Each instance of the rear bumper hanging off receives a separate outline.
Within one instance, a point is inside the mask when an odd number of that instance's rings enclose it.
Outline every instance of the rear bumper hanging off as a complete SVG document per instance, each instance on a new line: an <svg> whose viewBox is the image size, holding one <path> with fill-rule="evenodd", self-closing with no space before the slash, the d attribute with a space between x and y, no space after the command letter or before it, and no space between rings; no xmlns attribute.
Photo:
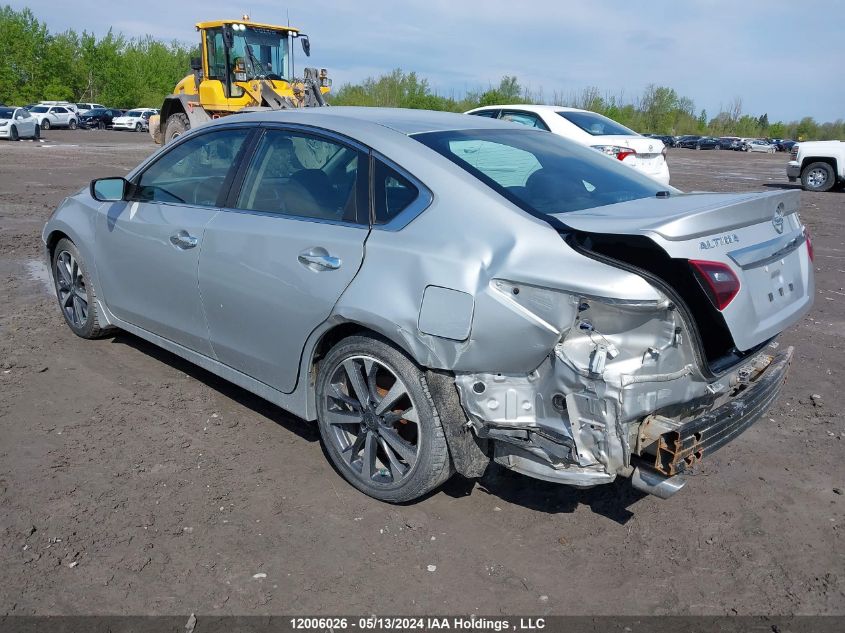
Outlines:
<svg viewBox="0 0 845 633"><path fill-rule="evenodd" d="M717 450L735 438L760 418L778 396L785 381L793 354L793 347L789 348L774 358L766 369L745 387L744 391L729 402L660 436L656 445L653 468L664 476L671 477L682 473L705 456Z"/></svg>

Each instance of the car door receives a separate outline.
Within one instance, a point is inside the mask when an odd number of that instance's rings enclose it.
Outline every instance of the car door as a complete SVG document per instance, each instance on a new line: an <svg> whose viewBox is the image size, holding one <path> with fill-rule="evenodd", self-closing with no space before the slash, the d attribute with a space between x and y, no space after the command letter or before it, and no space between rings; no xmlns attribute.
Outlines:
<svg viewBox="0 0 845 633"><path fill-rule="evenodd" d="M207 225L199 265L199 287L208 323L212 346L218 360L281 391L290 392L296 387L300 358L306 339L330 314L336 302L356 274L363 259L364 243L369 231L368 215L367 156L365 149L330 135L299 129L266 128L259 139L250 162L242 166L227 205Z"/></svg>
<svg viewBox="0 0 845 633"><path fill-rule="evenodd" d="M51 123L56 126L66 126L69 124L70 112L65 107L56 106L50 109L50 114L52 115L52 119Z"/></svg>
<svg viewBox="0 0 845 633"><path fill-rule="evenodd" d="M131 181L126 201L102 205L98 218L95 259L104 299L110 311L118 318L203 354L211 356L206 324L197 288L197 269L204 238L204 229L217 212L219 202L224 199L246 140L252 128L241 126L210 130L190 137L168 148Z"/></svg>
<svg viewBox="0 0 845 633"><path fill-rule="evenodd" d="M31 137L35 135L36 120L27 111L21 108L16 110L14 115L19 132L19 135L23 137Z"/></svg>

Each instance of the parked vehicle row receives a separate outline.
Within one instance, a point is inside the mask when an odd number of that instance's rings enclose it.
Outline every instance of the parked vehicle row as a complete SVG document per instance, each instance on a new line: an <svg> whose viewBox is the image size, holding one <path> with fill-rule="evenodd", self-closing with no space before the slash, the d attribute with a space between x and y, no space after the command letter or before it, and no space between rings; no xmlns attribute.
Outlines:
<svg viewBox="0 0 845 633"><path fill-rule="evenodd" d="M75 103L56 101L43 101L36 104L25 105L21 109L28 112L36 121L38 126L43 130L58 128L76 129L78 127L88 129L104 129L109 128L130 130L138 132L147 130L150 116L158 113L158 109L148 108L141 108L130 110L124 110L106 107L101 104L89 102Z"/></svg>
<svg viewBox="0 0 845 633"><path fill-rule="evenodd" d="M714 149L771 153L778 152L788 152L797 141L781 139L763 139L745 138L730 136L718 137L711 137L703 135L684 135L676 137L668 135L646 134L644 136L662 140L667 147L676 147L692 149Z"/></svg>

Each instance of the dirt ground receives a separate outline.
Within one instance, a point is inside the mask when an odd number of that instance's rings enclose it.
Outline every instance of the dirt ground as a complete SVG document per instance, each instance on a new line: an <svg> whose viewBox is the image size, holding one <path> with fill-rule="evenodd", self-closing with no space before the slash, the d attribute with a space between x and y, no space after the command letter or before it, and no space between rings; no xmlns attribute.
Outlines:
<svg viewBox="0 0 845 633"><path fill-rule="evenodd" d="M480 482L457 478L418 504L396 507L370 500L345 483L326 462L314 427L131 335L90 342L75 337L62 321L42 259L40 229L58 202L96 177L124 173L155 149L145 134L54 130L42 144L0 142L0 614L179 614L457 613L464 614L845 614L845 471L843 467L845 388L845 193L802 194L802 217L815 238L817 294L812 313L780 338L781 345L794 345L797 353L785 392L766 416L732 444L705 460L684 491L666 502L636 493L625 480L584 492L534 480L493 467ZM685 190L745 191L787 187L784 156L678 150L669 153L673 184Z"/></svg>

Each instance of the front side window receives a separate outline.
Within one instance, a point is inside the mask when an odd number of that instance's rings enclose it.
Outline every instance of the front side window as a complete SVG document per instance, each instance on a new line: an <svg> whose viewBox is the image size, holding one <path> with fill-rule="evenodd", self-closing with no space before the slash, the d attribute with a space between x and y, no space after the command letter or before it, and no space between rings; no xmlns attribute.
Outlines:
<svg viewBox="0 0 845 633"><path fill-rule="evenodd" d="M582 130L594 136L613 135L638 136L638 134L622 125L602 115L592 112L570 111L558 111L557 114L575 125Z"/></svg>
<svg viewBox="0 0 845 633"><path fill-rule="evenodd" d="M260 141L247 171L236 205L239 209L342 222L358 222L358 201L359 151L331 140L296 132L280 130L267 130Z"/></svg>
<svg viewBox="0 0 845 633"><path fill-rule="evenodd" d="M145 170L135 184L132 199L147 202L157 202L180 203L212 207L216 204L229 171L236 162L245 140L249 133L248 128L218 131L195 136L173 148Z"/></svg>
<svg viewBox="0 0 845 633"><path fill-rule="evenodd" d="M445 157L518 206L534 214L555 214L596 207L655 196L663 188L656 182L632 169L593 150L558 136L527 130L456 130L418 134L412 137Z"/></svg>

